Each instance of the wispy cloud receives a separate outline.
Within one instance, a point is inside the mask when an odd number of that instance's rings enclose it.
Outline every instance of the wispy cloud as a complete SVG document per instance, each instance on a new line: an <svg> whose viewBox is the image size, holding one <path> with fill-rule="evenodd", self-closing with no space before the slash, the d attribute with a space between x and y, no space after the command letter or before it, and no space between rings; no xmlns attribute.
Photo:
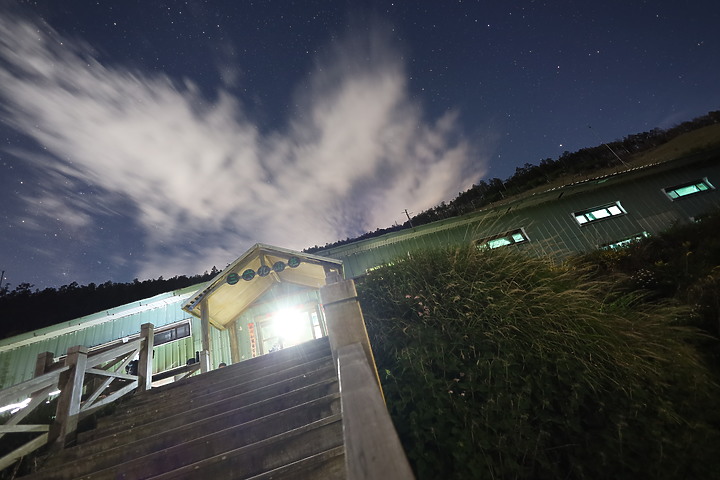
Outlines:
<svg viewBox="0 0 720 480"><path fill-rule="evenodd" d="M262 133L244 111L242 102L220 84L213 100L208 99L193 82L98 62L90 45L62 37L50 27L19 18L0 18L0 95L6 107L1 113L8 124L47 148L52 156L33 159L51 174L46 190L46 213L82 227L121 204L130 204L145 235L143 258L138 258L139 277L199 272L212 263L223 266L253 243L262 242L298 249L351 236L402 220L401 210L420 212L470 186L483 172L476 147L462 135L455 111L428 121L422 108L409 96L405 68L396 49L380 29L358 35L352 34L320 56L301 89L297 84L297 107L273 133ZM66 193L60 178L96 186L97 192L91 204ZM239 71L243 66L218 65L219 71Z"/></svg>

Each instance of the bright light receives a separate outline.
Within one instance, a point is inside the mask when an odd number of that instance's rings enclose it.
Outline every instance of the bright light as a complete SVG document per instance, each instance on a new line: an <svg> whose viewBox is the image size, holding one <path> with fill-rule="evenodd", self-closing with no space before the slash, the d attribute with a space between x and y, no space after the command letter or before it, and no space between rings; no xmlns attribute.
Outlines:
<svg viewBox="0 0 720 480"><path fill-rule="evenodd" d="M273 326L277 336L282 338L284 347L292 346L308 340L307 335L308 328L306 315L294 309L284 309L275 313L273 317Z"/></svg>
<svg viewBox="0 0 720 480"><path fill-rule="evenodd" d="M7 411L11 411L11 414L16 412L23 408L24 408L30 403L31 399L32 398L28 398L23 401L15 404L11 404L4 406L0 408L0 413L3 413Z"/></svg>

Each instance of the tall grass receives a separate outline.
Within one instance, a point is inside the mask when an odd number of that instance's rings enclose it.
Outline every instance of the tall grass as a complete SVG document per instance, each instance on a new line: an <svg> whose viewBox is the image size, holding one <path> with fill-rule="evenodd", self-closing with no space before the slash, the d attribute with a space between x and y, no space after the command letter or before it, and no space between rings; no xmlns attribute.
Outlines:
<svg viewBox="0 0 720 480"><path fill-rule="evenodd" d="M711 418L717 387L687 340L697 334L683 324L688 311L668 304L649 304L631 296L615 294L611 284L591 280L582 271L556 266L544 260L521 257L514 249L481 250L471 246L423 252L372 273L359 287L361 301L391 415L419 478L708 478L720 470L713 446L720 445L718 416Z"/></svg>

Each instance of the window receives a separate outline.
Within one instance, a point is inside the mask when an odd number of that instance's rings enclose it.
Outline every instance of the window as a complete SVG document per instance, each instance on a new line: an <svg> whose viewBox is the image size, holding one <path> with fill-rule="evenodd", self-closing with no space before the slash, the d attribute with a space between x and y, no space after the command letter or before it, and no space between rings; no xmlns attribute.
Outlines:
<svg viewBox="0 0 720 480"><path fill-rule="evenodd" d="M706 177L702 179L672 187L664 188L663 191L671 200L675 200L679 198L711 190L715 188Z"/></svg>
<svg viewBox="0 0 720 480"><path fill-rule="evenodd" d="M574 213L574 216L579 225L583 225L611 217L623 215L627 213L623 208L619 202L613 203Z"/></svg>
<svg viewBox="0 0 720 480"><path fill-rule="evenodd" d="M156 346L172 342L173 341L188 337L191 335L190 330L190 323L186 322L170 328L159 331L154 334L154 345Z"/></svg>
<svg viewBox="0 0 720 480"><path fill-rule="evenodd" d="M603 245L599 248L609 250L613 250L625 247L644 238L650 237L649 236L648 232L643 231L642 233L629 237L619 241Z"/></svg>
<svg viewBox="0 0 720 480"><path fill-rule="evenodd" d="M529 240L523 229L514 230L503 234L490 237L481 240L477 242L478 248L487 248L492 249L504 246L527 242Z"/></svg>
<svg viewBox="0 0 720 480"><path fill-rule="evenodd" d="M380 265L374 266L366 269L366 274L368 274L374 271L378 270L382 268L392 266L396 264L393 262L387 262L389 263L384 263Z"/></svg>

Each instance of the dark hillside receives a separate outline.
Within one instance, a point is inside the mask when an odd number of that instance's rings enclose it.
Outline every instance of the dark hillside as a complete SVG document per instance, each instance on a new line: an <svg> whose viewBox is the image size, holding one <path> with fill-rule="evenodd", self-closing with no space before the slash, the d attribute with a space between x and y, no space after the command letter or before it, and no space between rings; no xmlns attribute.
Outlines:
<svg viewBox="0 0 720 480"><path fill-rule="evenodd" d="M134 283L114 283L109 281L99 285L92 284L81 286L74 282L56 289L52 288L33 291L31 284L22 284L11 290L6 288L0 296L0 339L49 326L153 296L208 281L219 272L213 267L212 272L201 275L172 277L174 278L139 281L135 279Z"/></svg>
<svg viewBox="0 0 720 480"><path fill-rule="evenodd" d="M719 148L720 144L720 111L715 111L667 130L657 129L632 135L611 143L583 149L573 153L566 151L556 160L548 158L542 160L536 165L527 163L522 167L518 167L514 175L504 181L498 178L481 181L449 202L444 202L413 217L412 225L417 226L472 212L486 206L520 195L524 195L580 181L592 177L615 173L626 169L677 158ZM304 250L310 253L364 239L378 236L411 227L409 220L403 224L366 233L357 238L341 240L323 247L315 246Z"/></svg>
<svg viewBox="0 0 720 480"><path fill-rule="evenodd" d="M599 175L624 169L626 164L634 166L671 159L720 146L720 111L716 111L668 130L655 129L649 132L631 135L612 144L583 149L575 153L566 152L556 160L544 159L537 165L527 164L517 169L514 175L504 181L496 178L481 182L448 203L443 203L412 218L413 225L419 225L470 212L508 198L573 182L591 175ZM106 282L99 285L92 284L81 286L74 282L56 289L33 290L33 285L25 283L18 285L0 285L0 338L33 330L90 314L127 303L206 281L212 278L218 270L209 273L187 277L183 276L171 278L120 283ZM367 233L355 239L345 239L324 247L313 246L304 251L312 253L328 247L340 245L410 227L410 221L403 224Z"/></svg>

